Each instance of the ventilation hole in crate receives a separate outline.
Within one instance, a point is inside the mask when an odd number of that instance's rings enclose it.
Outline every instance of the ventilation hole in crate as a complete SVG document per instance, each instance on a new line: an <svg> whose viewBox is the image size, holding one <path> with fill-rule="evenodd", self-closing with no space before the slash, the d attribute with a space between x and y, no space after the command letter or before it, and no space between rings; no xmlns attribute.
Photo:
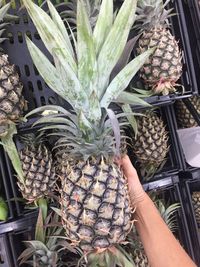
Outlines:
<svg viewBox="0 0 200 267"><path fill-rule="evenodd" d="M40 97L41 105L43 106L47 105L46 104L45 98L42 96Z"/></svg>
<svg viewBox="0 0 200 267"><path fill-rule="evenodd" d="M31 32L29 31L27 31L26 34L31 41L32 39Z"/></svg>
<svg viewBox="0 0 200 267"><path fill-rule="evenodd" d="M20 77L21 77L21 73L20 69L18 65L15 65L15 69L19 76Z"/></svg>
<svg viewBox="0 0 200 267"><path fill-rule="evenodd" d="M52 96L48 98L48 100L49 104L54 105L55 105L57 101L56 101L55 97Z"/></svg>
<svg viewBox="0 0 200 267"><path fill-rule="evenodd" d="M36 67L35 66L34 64L33 67L36 77L37 76L39 75L39 73Z"/></svg>
<svg viewBox="0 0 200 267"><path fill-rule="evenodd" d="M24 66L26 76L30 76L30 73L29 66L27 65Z"/></svg>
<svg viewBox="0 0 200 267"><path fill-rule="evenodd" d="M19 43L23 43L23 37L21 32L18 32L17 34Z"/></svg>
<svg viewBox="0 0 200 267"><path fill-rule="evenodd" d="M22 16L24 24L28 24L28 18L27 14L23 14L23 16Z"/></svg>
<svg viewBox="0 0 200 267"><path fill-rule="evenodd" d="M40 80L38 80L37 83L38 88L41 92L43 89L42 84Z"/></svg>
<svg viewBox="0 0 200 267"><path fill-rule="evenodd" d="M28 87L31 92L35 92L34 91L33 85L31 81L28 81Z"/></svg>
<svg viewBox="0 0 200 267"><path fill-rule="evenodd" d="M14 38L12 33L10 32L7 33L7 38L8 38L10 43L13 44L14 42Z"/></svg>
<svg viewBox="0 0 200 267"><path fill-rule="evenodd" d="M38 40L40 40L41 39L38 33L39 32L35 32L34 34L34 38Z"/></svg>
<svg viewBox="0 0 200 267"><path fill-rule="evenodd" d="M34 105L30 108L33 109L37 107L38 107L37 104L37 102L35 98L32 98L33 104Z"/></svg>

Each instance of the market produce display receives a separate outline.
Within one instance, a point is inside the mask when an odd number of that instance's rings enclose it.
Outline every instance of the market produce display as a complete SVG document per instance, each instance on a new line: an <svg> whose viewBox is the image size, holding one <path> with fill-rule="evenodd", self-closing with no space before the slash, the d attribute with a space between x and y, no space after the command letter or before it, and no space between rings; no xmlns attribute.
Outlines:
<svg viewBox="0 0 200 267"><path fill-rule="evenodd" d="M20 266L49 267L75 266L90 267L130 267L150 267L149 262L135 227L134 215L135 207L131 205L128 185L119 163L122 157L128 154L139 175L140 180L169 228L193 260L200 266L200 241L198 230L200 223L200 170L187 164L179 139L177 129L198 127L199 106L198 75L199 64L192 46L190 27L193 20L188 14L192 4L178 0L69 0L45 1L17 0L6 4L0 0L0 140L0 267L16 267ZM190 105L186 105L185 99L189 100Z"/></svg>

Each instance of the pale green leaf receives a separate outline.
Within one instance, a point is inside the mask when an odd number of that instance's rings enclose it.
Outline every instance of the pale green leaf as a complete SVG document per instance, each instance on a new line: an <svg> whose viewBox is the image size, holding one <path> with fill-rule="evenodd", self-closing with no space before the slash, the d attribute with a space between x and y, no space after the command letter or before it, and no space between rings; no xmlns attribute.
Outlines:
<svg viewBox="0 0 200 267"><path fill-rule="evenodd" d="M52 1L47 0L48 5L49 9L52 19L60 31L66 42L69 49L70 49L71 53L75 59L75 57L74 53L68 33L62 19L61 18L59 14L54 6L51 2Z"/></svg>
<svg viewBox="0 0 200 267"><path fill-rule="evenodd" d="M42 212L43 221L45 221L46 217L47 217L48 207L47 199L43 198L40 198L37 202L38 205Z"/></svg>
<svg viewBox="0 0 200 267"><path fill-rule="evenodd" d="M113 23L113 0L107 1L108 0L103 0L101 5L98 17L93 33L93 38L95 46L96 55L98 55L104 42Z"/></svg>
<svg viewBox="0 0 200 267"><path fill-rule="evenodd" d="M128 37L131 28L135 18L135 13L137 0L125 0L121 7L119 11L112 27L109 32L107 37L103 45L98 57L99 84L100 85L99 92L100 99L102 98L109 82L111 72L117 63L121 55L124 50Z"/></svg>
<svg viewBox="0 0 200 267"><path fill-rule="evenodd" d="M36 240L33 240L29 241L25 241L23 242L27 244L27 246L32 247L36 250L43 250L47 252L48 252L48 249L45 245L45 244L40 241Z"/></svg>
<svg viewBox="0 0 200 267"><path fill-rule="evenodd" d="M151 105L147 103L147 102L140 98L140 97L144 97L137 94L136 94L128 92L122 92L117 98L117 99L113 101L113 102L125 104L138 105L149 107L151 107Z"/></svg>
<svg viewBox="0 0 200 267"><path fill-rule="evenodd" d="M0 21L2 21L7 13L10 7L11 3L9 3L7 4L2 7L1 6L0 13Z"/></svg>
<svg viewBox="0 0 200 267"><path fill-rule="evenodd" d="M137 120L136 120L131 108L130 105L126 104L127 105L122 105L122 110L126 113L130 113L126 115L126 117L128 121L132 127L133 130L135 134L136 137L138 132Z"/></svg>
<svg viewBox="0 0 200 267"><path fill-rule="evenodd" d="M82 111L81 111L78 117L79 117L79 127L82 132L86 135L93 130L93 128L91 124L88 119L87 119Z"/></svg>
<svg viewBox="0 0 200 267"><path fill-rule="evenodd" d="M64 107L53 105L47 105L40 107L36 108L28 113L29 114L26 114L25 118L29 117L30 116L38 113L42 113L42 112L47 110L60 112L61 113L67 116L71 115L70 114L70 112L63 108Z"/></svg>
<svg viewBox="0 0 200 267"><path fill-rule="evenodd" d="M21 161L15 144L13 140L13 135L17 133L17 130L15 125L14 124L10 124L9 127L9 132L5 137L1 137L1 144L2 144L10 159L14 169L17 174L17 176L21 183L24 184L25 177L24 176Z"/></svg>
<svg viewBox="0 0 200 267"><path fill-rule="evenodd" d="M101 107L103 107L107 108L112 101L116 100L119 95L124 91L132 79L138 71L144 64L149 57L153 52L155 49L153 48L149 49L140 55L138 56L125 66L116 77L112 80L105 93L101 101Z"/></svg>
<svg viewBox="0 0 200 267"><path fill-rule="evenodd" d="M64 37L57 26L53 21L48 14L30 0L23 0L24 5L26 8L33 22L34 23L39 34L46 47L51 54L59 58L62 57L73 71L73 72L77 73L77 66L75 60L72 55L71 50L68 46Z"/></svg>
<svg viewBox="0 0 200 267"><path fill-rule="evenodd" d="M39 212L36 225L35 234L35 240L40 241L40 242L45 243L45 235L44 226L43 219L42 210L43 209L39 208Z"/></svg>
<svg viewBox="0 0 200 267"><path fill-rule="evenodd" d="M59 74L62 85L64 89L63 92L64 96L62 97L65 99L69 99L69 103L72 105L75 110L78 110L83 109L86 114L89 110L88 101L88 97L86 93L83 89L81 84L76 75L72 70L68 64L66 64L66 62L64 58L60 55L59 59L58 57L55 58L55 63L57 71Z"/></svg>
<svg viewBox="0 0 200 267"><path fill-rule="evenodd" d="M59 74L56 69L50 62L47 58L31 40L27 37L26 38L26 42L33 61L40 74L43 78L47 85L51 88L59 95L64 98L65 97L63 85L61 84ZM68 100L68 98L65 99Z"/></svg>
<svg viewBox="0 0 200 267"><path fill-rule="evenodd" d="M93 91L97 90L98 75L96 57L94 45L92 35L92 31L87 13L85 9L85 4L84 6L83 0L79 0L77 6L77 46L78 68L78 77L82 86L83 90L89 94L90 95Z"/></svg>
<svg viewBox="0 0 200 267"><path fill-rule="evenodd" d="M51 207L52 210L61 217L62 217L62 213L61 210L55 207Z"/></svg>
<svg viewBox="0 0 200 267"><path fill-rule="evenodd" d="M93 91L90 96L89 99L89 101L90 107L88 120L89 118L92 123L92 120L95 124L99 123L99 122L101 119L101 114L102 116L100 104L98 98L98 97L95 91Z"/></svg>

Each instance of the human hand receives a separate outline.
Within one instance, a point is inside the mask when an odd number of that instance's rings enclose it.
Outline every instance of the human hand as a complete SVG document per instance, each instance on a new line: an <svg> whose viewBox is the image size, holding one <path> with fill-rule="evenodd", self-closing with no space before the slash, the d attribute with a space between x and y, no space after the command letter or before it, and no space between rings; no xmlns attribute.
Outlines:
<svg viewBox="0 0 200 267"><path fill-rule="evenodd" d="M121 160L121 167L125 176L126 177L128 181L128 185L131 201L131 202L133 206L137 206L137 203L143 201L146 195L146 194L140 182L137 172L133 166L128 156L126 154Z"/></svg>

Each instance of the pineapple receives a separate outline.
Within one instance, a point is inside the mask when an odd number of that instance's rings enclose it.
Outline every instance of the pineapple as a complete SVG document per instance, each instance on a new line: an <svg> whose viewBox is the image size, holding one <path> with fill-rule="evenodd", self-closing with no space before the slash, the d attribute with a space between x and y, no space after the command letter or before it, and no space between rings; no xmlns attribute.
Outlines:
<svg viewBox="0 0 200 267"><path fill-rule="evenodd" d="M137 120L138 126L138 131L135 140L133 138L133 150L135 157L136 155L137 160L140 164L142 175L147 176L147 178L151 178L151 175L153 175L158 167L164 162L167 154L169 150L168 141L168 134L165 128L164 122L162 120L156 113L151 111L147 111L143 116L139 116Z"/></svg>
<svg viewBox="0 0 200 267"><path fill-rule="evenodd" d="M131 233L129 236L128 241L130 242L128 246L125 249L132 257L136 267L150 267L147 256L146 255L142 244L137 233ZM153 194L154 202L163 219L168 226L171 231L173 232L176 230L177 226L177 222L175 216L174 218L174 214L180 207L180 205L176 203L171 205L167 207L165 203L162 199L155 199L155 194Z"/></svg>
<svg viewBox="0 0 200 267"><path fill-rule="evenodd" d="M62 245L60 242L59 237L63 238L63 228L59 226L51 226L59 223L57 214L50 213L43 222L42 210L40 208L37 221L35 232L35 239L33 240L25 241L26 248L21 254L18 259L19 265L28 264L25 266L44 267L58 267L69 266L61 263L61 258L64 248L63 250L63 246L67 245L68 251L70 251L70 247L67 241L62 240Z"/></svg>
<svg viewBox="0 0 200 267"><path fill-rule="evenodd" d="M200 225L200 192L196 191L197 192L193 192L192 195L192 200L195 214L197 223L198 224Z"/></svg>
<svg viewBox="0 0 200 267"><path fill-rule="evenodd" d="M1 48L0 55L0 137L4 137L8 134L8 130L9 124L18 122L19 121L25 106L25 101L22 95L23 86L14 65L9 62L8 56ZM0 30L1 28L0 35L0 44L6 39L1 36L5 30L4 27L8 24L2 21L8 17L7 12L10 6L10 3L2 7L3 1L0 1ZM9 15L8 20L12 19L13 17Z"/></svg>
<svg viewBox="0 0 200 267"><path fill-rule="evenodd" d="M30 134L23 138L24 142L24 148L20 152L20 158L23 172L25 179L24 183L21 183L19 179L18 185L22 194L24 199L25 199L29 202L33 202L51 194L55 188L56 176L51 153L42 141L42 137L40 141L40 135L36 136L34 134Z"/></svg>
<svg viewBox="0 0 200 267"><path fill-rule="evenodd" d="M60 195L60 201L62 222L67 237L75 247L81 249L88 260L88 265L98 264L102 266L110 266L109 262L114 262L113 266L128 266L129 260L115 246L124 241L132 226L131 215L132 208L130 204L127 182L120 168L115 161L120 155L120 127L125 126L118 122L119 115L124 116L126 114L115 114L109 107L112 101L116 100L121 103L128 103L124 100L127 95L124 91L135 74L155 49L151 49L129 62L110 82L110 76L116 64L120 58L125 48L129 33L135 18L136 0L125 0L114 20L113 1L103 0L100 9L96 25L92 30L83 0L77 1L77 38L73 38L73 45L71 42L62 20L49 0L48 3L51 17L30 0L24 0L23 2L45 45L54 58L54 66L30 40L26 38L27 44L34 63L46 83L57 93L71 104L74 110L66 110L59 106L44 106L30 112L28 116L48 110L53 110L59 113L41 118L37 123L48 124L43 128L57 130L55 134L61 137L60 142L61 147L65 147L66 167L62 167ZM131 98L136 102L136 94L129 94L129 102Z"/></svg>
<svg viewBox="0 0 200 267"><path fill-rule="evenodd" d="M179 127L184 128L197 127L198 125L194 118L182 100L177 100L175 103L175 112L177 120ZM191 103L197 111L199 114L200 112L200 97L198 96L194 96L189 98L191 102Z"/></svg>
<svg viewBox="0 0 200 267"><path fill-rule="evenodd" d="M150 47L157 47L155 51L146 63L141 69L140 74L145 83L148 87L152 89L155 94L161 94L165 95L176 92L176 83L181 76L182 72L182 56L179 48L178 43L175 38L171 33L169 29L169 25L167 19L170 15L171 10L166 10L165 7L171 0L167 0L164 5L162 0L138 0L138 20L139 28L143 27L142 28L142 34L140 38L139 37L137 52L139 54L145 51Z"/></svg>

